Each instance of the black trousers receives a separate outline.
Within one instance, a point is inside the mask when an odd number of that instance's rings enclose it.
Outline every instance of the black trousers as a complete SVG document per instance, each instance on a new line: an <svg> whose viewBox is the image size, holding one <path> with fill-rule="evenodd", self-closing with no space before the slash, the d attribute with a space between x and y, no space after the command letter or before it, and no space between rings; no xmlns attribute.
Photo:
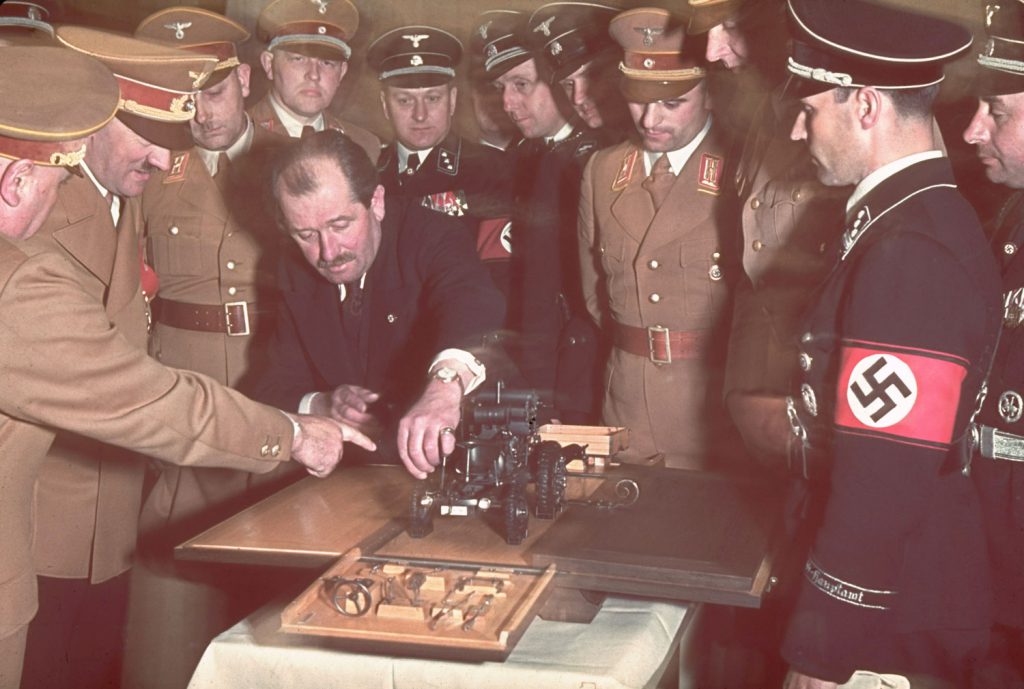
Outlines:
<svg viewBox="0 0 1024 689"><path fill-rule="evenodd" d="M91 584L85 579L63 579L39 576L39 610L29 627L21 689L107 689L120 687L120 683L129 583L128 572L100 584Z"/></svg>

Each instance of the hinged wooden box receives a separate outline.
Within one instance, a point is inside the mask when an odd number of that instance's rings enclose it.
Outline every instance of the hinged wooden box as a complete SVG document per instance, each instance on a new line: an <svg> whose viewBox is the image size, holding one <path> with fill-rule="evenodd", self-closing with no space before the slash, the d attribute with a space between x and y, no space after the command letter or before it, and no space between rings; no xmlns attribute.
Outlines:
<svg viewBox="0 0 1024 689"><path fill-rule="evenodd" d="M471 565L439 565L431 562L372 557L364 558L357 549L350 551L282 612L282 628L285 632L344 638L353 647L381 648L382 643L392 652L465 660L502 660L509 654L550 592L556 568L552 565L543 570Z"/></svg>

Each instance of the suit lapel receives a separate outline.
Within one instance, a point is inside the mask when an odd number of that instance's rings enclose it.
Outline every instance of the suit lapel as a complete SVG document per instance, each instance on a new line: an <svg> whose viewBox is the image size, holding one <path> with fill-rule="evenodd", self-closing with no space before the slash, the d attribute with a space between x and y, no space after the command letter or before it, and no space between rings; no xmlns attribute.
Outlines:
<svg viewBox="0 0 1024 689"><path fill-rule="evenodd" d="M610 208L612 215L629 235L637 242L642 242L648 227L655 216L655 209L649 193L642 186L644 175L643 153L636 147L631 145L626 147L625 153L619 161L615 161L618 167L612 183L612 194L619 190L618 195L612 201Z"/></svg>
<svg viewBox="0 0 1024 689"><path fill-rule="evenodd" d="M724 175L724 158L718 154L713 137L713 132L709 132L706 138L690 157L678 175L668 196L651 223L641 248L651 250L681 239L692 232L698 231L714 212L720 191L720 182Z"/></svg>
<svg viewBox="0 0 1024 689"><path fill-rule="evenodd" d="M104 284L110 284L113 267L116 241L114 228L108 205L91 181L83 177L75 177L59 188L57 204L39 235L51 234L56 242L87 270Z"/></svg>
<svg viewBox="0 0 1024 689"><path fill-rule="evenodd" d="M289 302L290 310L294 315L300 341L304 342L314 365L328 384L335 385L353 380L352 373L355 369L351 364L356 354L347 345L341 329L339 292L337 286L327 281L299 256L289 255L287 259L292 277L290 283L292 288L284 293L284 298Z"/></svg>

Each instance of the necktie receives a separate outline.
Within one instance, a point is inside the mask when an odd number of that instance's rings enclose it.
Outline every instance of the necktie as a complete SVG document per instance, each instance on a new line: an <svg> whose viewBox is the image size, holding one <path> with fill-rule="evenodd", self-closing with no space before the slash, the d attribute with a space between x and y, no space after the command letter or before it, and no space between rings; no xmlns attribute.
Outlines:
<svg viewBox="0 0 1024 689"><path fill-rule="evenodd" d="M650 195L656 210L660 209L668 195L671 188L675 181L675 176L672 172L667 155L663 153L657 160L653 166L650 175L643 181L642 186Z"/></svg>
<svg viewBox="0 0 1024 689"><path fill-rule="evenodd" d="M407 159L405 173L407 175L411 175L416 172L421 163L417 153L410 153Z"/></svg>
<svg viewBox="0 0 1024 689"><path fill-rule="evenodd" d="M223 151L218 154L217 171L213 178L218 189L223 193L226 189L230 173L230 160L226 152Z"/></svg>
<svg viewBox="0 0 1024 689"><path fill-rule="evenodd" d="M346 296L343 305L343 315L346 317L356 317L361 316L364 292L358 280L353 282L345 284L346 290Z"/></svg>

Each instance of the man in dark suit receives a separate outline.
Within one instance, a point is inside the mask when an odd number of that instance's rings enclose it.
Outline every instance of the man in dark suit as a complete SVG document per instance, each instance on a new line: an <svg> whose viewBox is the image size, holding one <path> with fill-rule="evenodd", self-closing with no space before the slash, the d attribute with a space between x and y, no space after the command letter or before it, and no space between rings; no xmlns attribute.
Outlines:
<svg viewBox="0 0 1024 689"><path fill-rule="evenodd" d="M1024 7L1019 3L1001 3L987 8L985 25L989 40L977 59L982 77L976 82L979 100L977 110L963 135L967 143L975 145L988 180L1012 191L998 215L991 237L1002 279L1003 323L998 349L988 380L988 393L978 415L979 454L971 464L972 478L978 488L986 521L986 532L993 577L995 612L992 640L988 656L977 669L972 687L983 688L1019 689L1024 686L1024 668L1019 650L1024 639L1024 540L1021 536L1024 529L1024 412L1024 313L1024 221L1024 55L1019 48L1024 36Z"/></svg>
<svg viewBox="0 0 1024 689"><path fill-rule="evenodd" d="M440 452L452 452L462 396L476 388L486 378L486 367L470 350L479 349L488 333L502 327L505 304L475 254L472 241L455 221L412 203L387 201L373 164L358 146L339 132L327 131L306 136L288 146L275 166L272 181L282 223L300 251L283 256L280 275L282 299L269 352L269 365L255 382L255 396L281 408L315 410L377 435L398 417L397 450L409 472L421 479L440 462Z"/></svg>
<svg viewBox="0 0 1024 689"><path fill-rule="evenodd" d="M802 385L787 405L803 450L800 467L811 482L813 541L781 653L791 666L785 689L822 689L846 682L859 670L905 675L913 686L965 687L969 663L987 644L990 613L988 565L977 495L961 468L964 441L988 367L1001 316L998 273L975 213L956 189L948 159L934 145L932 109L945 62L968 50L971 32L945 21L860 0L789 0L795 36L787 66L792 75L789 89L802 106L790 136L806 141L820 181L829 186L857 185L848 201L838 260L804 319L799 348Z"/></svg>
<svg viewBox="0 0 1024 689"><path fill-rule="evenodd" d="M511 208L511 170L500 151L471 142L452 130L458 92L454 83L455 69L462 55L462 45L456 37L441 29L420 25L400 27L384 33L369 46L367 61L380 77L382 111L395 132L395 141L382 148L378 164L381 182L390 198L403 197L438 212L460 219L477 246L479 254L500 289L507 292L509 250L500 233L507 227Z"/></svg>

